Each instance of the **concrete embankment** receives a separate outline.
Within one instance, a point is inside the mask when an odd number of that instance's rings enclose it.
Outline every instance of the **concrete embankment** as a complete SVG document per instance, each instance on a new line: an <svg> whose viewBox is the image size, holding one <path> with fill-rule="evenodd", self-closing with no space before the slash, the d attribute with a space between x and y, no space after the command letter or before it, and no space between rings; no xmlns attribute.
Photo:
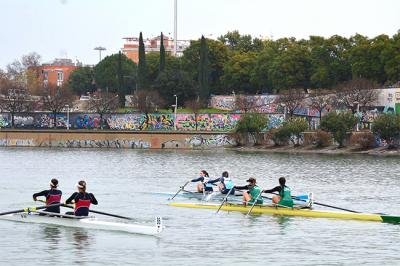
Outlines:
<svg viewBox="0 0 400 266"><path fill-rule="evenodd" d="M235 139L227 133L207 132L143 132L99 130L100 131L90 130L18 130L4 129L0 131L0 146L15 147L51 147L74 148L116 148L139 149L205 149L221 147L233 147L236 143Z"/></svg>

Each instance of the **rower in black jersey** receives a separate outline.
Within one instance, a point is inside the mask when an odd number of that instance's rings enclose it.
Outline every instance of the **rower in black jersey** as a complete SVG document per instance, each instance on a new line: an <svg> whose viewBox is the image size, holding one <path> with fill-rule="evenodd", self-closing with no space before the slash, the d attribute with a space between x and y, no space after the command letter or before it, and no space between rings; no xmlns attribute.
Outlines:
<svg viewBox="0 0 400 266"><path fill-rule="evenodd" d="M82 180L78 182L76 186L77 186L78 192L74 192L66 201L65 203L68 204L74 203L74 212L67 212L67 214L72 214L76 216L88 216L89 212L90 205L93 204L97 206L98 202L94 195L91 193L86 192L86 182Z"/></svg>
<svg viewBox="0 0 400 266"><path fill-rule="evenodd" d="M33 196L33 200L36 201L37 197L44 196L46 199L46 205L56 204L61 202L62 193L63 192L58 189L57 190L58 184L58 180L54 178L50 180L50 189L48 190L44 190L38 193L34 193ZM44 211L56 213L60 213L60 206L56 206L54 207L49 207L44 210Z"/></svg>

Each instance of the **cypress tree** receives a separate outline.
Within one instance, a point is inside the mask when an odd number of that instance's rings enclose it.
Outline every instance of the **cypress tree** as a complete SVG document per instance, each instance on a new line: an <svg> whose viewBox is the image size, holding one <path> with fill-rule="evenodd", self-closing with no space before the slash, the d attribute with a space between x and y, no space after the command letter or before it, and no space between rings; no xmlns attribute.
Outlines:
<svg viewBox="0 0 400 266"><path fill-rule="evenodd" d="M139 43L139 58L138 69L137 86L138 90L145 89L147 88L148 84L148 74L146 62L145 53L145 49L143 39L142 32L140 32Z"/></svg>
<svg viewBox="0 0 400 266"><path fill-rule="evenodd" d="M159 71L160 73L164 71L165 67L165 50L163 42L163 34L161 31L160 42L160 58Z"/></svg>
<svg viewBox="0 0 400 266"><path fill-rule="evenodd" d="M121 51L119 51L118 58L117 74L118 78L118 89L119 101L122 106L126 105L125 104L125 93L126 95L125 89L123 84L122 67L122 55Z"/></svg>
<svg viewBox="0 0 400 266"><path fill-rule="evenodd" d="M206 39L202 36L200 44L200 51L199 72L198 78L199 86L199 98L203 101L204 101L208 100L209 94L209 82L210 70L208 54L208 49L206 41Z"/></svg>

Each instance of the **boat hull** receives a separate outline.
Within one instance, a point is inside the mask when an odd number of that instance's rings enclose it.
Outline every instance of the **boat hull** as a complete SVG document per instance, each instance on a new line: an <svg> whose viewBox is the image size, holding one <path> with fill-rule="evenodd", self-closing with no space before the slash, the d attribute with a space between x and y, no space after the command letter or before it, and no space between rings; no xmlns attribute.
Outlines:
<svg viewBox="0 0 400 266"><path fill-rule="evenodd" d="M154 226L136 224L126 223L120 223L108 221L103 221L98 219L94 217L80 218L53 217L47 216L38 215L37 213L18 213L16 214L12 214L1 216L0 217L1 220L15 221L17 222L34 223L46 224L63 226L102 230L113 231L117 231L129 233L148 235L158 235L162 230L161 218L157 218L157 224Z"/></svg>
<svg viewBox="0 0 400 266"><path fill-rule="evenodd" d="M381 215L377 214L359 213L342 212L328 211L305 209L298 209L286 208L270 206L263 206L255 205L252 211L253 214L267 214L289 216L300 216L304 217L325 218L345 219L354 220L374 221L379 222L396 223L400 223L400 217L398 216ZM173 202L169 204L170 206L181 207L193 208L206 209L218 209L220 205L212 204L203 204L185 203ZM235 204L224 204L221 208L221 210L228 211L234 211L247 213L250 210L251 206L247 206Z"/></svg>

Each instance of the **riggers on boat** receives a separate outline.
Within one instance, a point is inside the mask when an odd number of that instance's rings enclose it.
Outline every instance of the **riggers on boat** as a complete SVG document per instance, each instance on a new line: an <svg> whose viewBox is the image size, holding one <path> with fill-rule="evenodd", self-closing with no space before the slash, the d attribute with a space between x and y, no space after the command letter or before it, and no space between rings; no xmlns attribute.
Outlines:
<svg viewBox="0 0 400 266"><path fill-rule="evenodd" d="M342 212L330 211L319 210L305 209L300 209L283 207L268 205L255 205L252 211L253 214L268 214L290 216L315 217L316 218L328 218L345 219L356 220L373 221L389 223L400 223L400 216L394 216L377 214L361 213ZM214 209L216 210L221 206L217 204L207 204L185 203L173 202L168 204L171 206L191 208L206 209ZM250 210L251 206L245 206L242 204L237 204L227 203L222 206L220 210L229 211L234 211L246 213Z"/></svg>
<svg viewBox="0 0 400 266"><path fill-rule="evenodd" d="M184 190L176 196L180 198L195 199L202 201L211 202L221 202L227 195L216 191L212 193L206 193L191 191ZM304 207L308 208L311 207L313 202L312 193L307 194L295 196L294 201L295 207ZM242 197L243 196L241 192L235 192L235 195L229 195L228 201L235 203L242 203L243 200ZM150 192L150 194L154 194L162 196L173 196L174 193L168 192ZM266 201L272 199L263 196Z"/></svg>
<svg viewBox="0 0 400 266"><path fill-rule="evenodd" d="M161 233L163 229L162 221L162 217L157 217L155 221L155 225L153 226L143 224L124 223L101 220L93 216L79 217L72 215L67 215L51 213L40 211L33 212L25 212L9 214L0 216L0 220L5 220L30 223L38 223L56 225L70 227L77 227L81 228L105 230L147 235L157 235Z"/></svg>

